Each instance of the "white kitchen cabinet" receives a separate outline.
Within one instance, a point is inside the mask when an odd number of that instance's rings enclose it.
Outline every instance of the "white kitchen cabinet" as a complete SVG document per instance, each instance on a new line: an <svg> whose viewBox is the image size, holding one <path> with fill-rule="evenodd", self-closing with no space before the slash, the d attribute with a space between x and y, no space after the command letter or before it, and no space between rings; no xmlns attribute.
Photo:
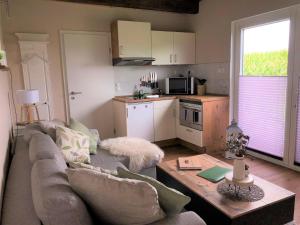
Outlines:
<svg viewBox="0 0 300 225"><path fill-rule="evenodd" d="M156 59L155 60L152 64L153 65L168 65L172 64L173 60L173 32L157 31L152 31L152 57Z"/></svg>
<svg viewBox="0 0 300 225"><path fill-rule="evenodd" d="M145 139L149 141L154 142L154 129L153 125L154 125L153 119L154 121L153 114L153 103L139 103L137 104L127 104L127 136L132 137L136 137Z"/></svg>
<svg viewBox="0 0 300 225"><path fill-rule="evenodd" d="M152 31L152 57L156 59L151 65L178 65L191 64L195 64L195 54L196 40L195 33L178 32L158 31Z"/></svg>
<svg viewBox="0 0 300 225"><path fill-rule="evenodd" d="M112 46L113 58L147 57L151 57L151 24L146 22L123 21L119 20L112 24Z"/></svg>
<svg viewBox="0 0 300 225"><path fill-rule="evenodd" d="M194 33L174 32L174 63L172 63L177 65L182 64L195 64L195 46L196 48L195 41L195 35Z"/></svg>
<svg viewBox="0 0 300 225"><path fill-rule="evenodd" d="M176 107L176 100L165 100L161 101L155 101L154 104L154 123L155 141L159 141L172 139L176 138L176 111L175 113Z"/></svg>
<svg viewBox="0 0 300 225"><path fill-rule="evenodd" d="M146 103L141 103L127 104L122 102L114 101L114 105L115 135L118 137L126 136L131 137L136 137L145 139L149 141L154 142L154 125L153 104L152 102Z"/></svg>

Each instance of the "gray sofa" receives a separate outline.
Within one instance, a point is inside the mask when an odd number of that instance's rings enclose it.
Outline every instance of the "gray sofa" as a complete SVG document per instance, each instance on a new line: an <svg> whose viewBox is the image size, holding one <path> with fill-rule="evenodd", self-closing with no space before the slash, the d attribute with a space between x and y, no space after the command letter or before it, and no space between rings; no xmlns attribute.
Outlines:
<svg viewBox="0 0 300 225"><path fill-rule="evenodd" d="M43 133L37 128L28 128L25 132L24 137L19 137L17 143L16 149L11 162L4 194L2 213L2 225L41 225L43 220L44 225L77 225L75 224L86 225L92 224L99 225L109 225L102 221L96 220L92 212L70 187L65 171L67 166L60 151L49 135ZM92 156L91 160L93 165L102 167L106 169L114 170L118 167L128 167L129 161L127 157L118 157L111 155L106 151L99 149L97 154ZM198 215L193 212L185 212L151 224L154 225L205 225L205 223ZM153 166L149 168L144 168L140 173L155 177L155 162L153 162Z"/></svg>

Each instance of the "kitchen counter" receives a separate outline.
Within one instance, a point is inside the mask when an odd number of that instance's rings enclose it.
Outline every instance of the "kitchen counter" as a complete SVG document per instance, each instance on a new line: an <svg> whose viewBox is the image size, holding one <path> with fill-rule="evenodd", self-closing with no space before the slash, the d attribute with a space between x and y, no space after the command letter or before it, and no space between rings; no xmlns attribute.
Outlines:
<svg viewBox="0 0 300 225"><path fill-rule="evenodd" d="M132 103L149 102L166 100L179 99L194 101L205 102L216 101L220 100L229 99L229 96L213 95L198 96L196 95L179 95L175 96L163 95L158 98L153 98L139 99L135 99L131 96L117 96L113 98L113 100L126 103Z"/></svg>

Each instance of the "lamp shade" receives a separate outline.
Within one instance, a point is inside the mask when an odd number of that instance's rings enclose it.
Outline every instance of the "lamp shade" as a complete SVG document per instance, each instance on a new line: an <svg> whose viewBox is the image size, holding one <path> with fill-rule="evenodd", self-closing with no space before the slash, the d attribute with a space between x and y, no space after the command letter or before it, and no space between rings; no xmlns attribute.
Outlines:
<svg viewBox="0 0 300 225"><path fill-rule="evenodd" d="M39 91L35 89L31 89L33 90L17 90L16 93L17 102L20 104L34 104L39 102Z"/></svg>

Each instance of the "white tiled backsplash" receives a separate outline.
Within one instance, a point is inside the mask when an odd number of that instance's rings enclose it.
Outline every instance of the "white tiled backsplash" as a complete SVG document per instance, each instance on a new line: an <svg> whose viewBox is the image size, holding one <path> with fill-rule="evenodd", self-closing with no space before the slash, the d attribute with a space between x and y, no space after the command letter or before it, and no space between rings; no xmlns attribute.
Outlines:
<svg viewBox="0 0 300 225"><path fill-rule="evenodd" d="M230 64L228 63L206 63L208 64L203 64L193 65L189 66L189 70L191 71L192 76L207 80L207 93L222 94L226 94L228 95L230 91Z"/></svg>
<svg viewBox="0 0 300 225"><path fill-rule="evenodd" d="M114 67L115 79L115 96L126 95L132 95L134 91L135 85L138 85L140 83L140 79L143 75L147 75L151 72L156 72L158 76L159 88L163 89L163 80L167 77L171 75L180 74L187 74L188 68L187 66L129 66L123 66L118 67ZM147 88L143 88L146 93L151 93L151 89Z"/></svg>
<svg viewBox="0 0 300 225"><path fill-rule="evenodd" d="M156 72L158 76L159 84L159 88L163 89L163 81L166 77L176 75L182 74L186 75L190 69L192 75L198 78L207 79L207 92L217 94L229 94L230 76L229 78L230 71L230 67L229 63L210 63L206 64L202 64L187 66L126 66L114 67L115 79L115 96L126 95L132 95L134 91L136 85L140 83L140 79L143 75L147 75L151 72ZM144 91L151 94L151 89L145 88L144 87Z"/></svg>

